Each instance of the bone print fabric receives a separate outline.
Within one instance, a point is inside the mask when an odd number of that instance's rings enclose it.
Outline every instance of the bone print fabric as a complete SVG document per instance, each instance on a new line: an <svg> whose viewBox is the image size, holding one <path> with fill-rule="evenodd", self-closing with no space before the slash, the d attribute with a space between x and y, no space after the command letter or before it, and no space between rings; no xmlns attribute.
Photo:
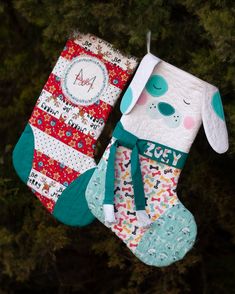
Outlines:
<svg viewBox="0 0 235 294"><path fill-rule="evenodd" d="M86 172L95 167L94 152L97 140L114 105L136 66L136 60L130 57L126 57L108 43L92 35L78 34L75 39L68 40L38 99L28 124L13 153L13 159L16 170L23 181L29 186L45 207L59 219L66 223L76 225L72 215L72 206L76 207L73 201L79 199L79 194L85 186L90 174ZM60 213L71 214L71 220L60 219ZM79 210L74 212L74 217L78 218ZM89 219L93 219L91 213ZM82 206L79 202L77 207ZM81 217L86 218L82 213ZM30 149L25 152L25 148Z"/></svg>
<svg viewBox="0 0 235 294"><path fill-rule="evenodd" d="M149 63L151 55L141 61L143 72L137 73L123 97L121 108L123 115L120 121L125 131L135 137L138 147L138 141L151 141L144 154L138 149L146 203L145 210L152 224L148 227L141 226L138 221L138 211L135 205L136 196L133 189L133 175L130 167L132 150L122 145L117 147L115 162L114 209L115 221L108 223L105 219L105 182L109 159L115 139L115 130L113 139L89 182L86 193L88 204L94 215L117 235L141 261L147 264L161 267L168 265L183 258L192 247L196 239L197 229L193 215L189 212L179 200L176 192L178 180L183 164L177 167L172 163L178 159L177 152L172 158L173 150L178 151L184 154L188 153L202 122L206 131L207 138L214 149L218 152L225 152L228 147L228 141L221 100L217 103L212 102L220 96L217 88L163 61L157 62L141 92L131 88L141 82L144 74L145 62ZM165 146L165 149L158 149L158 145ZM222 140L217 141L218 135ZM106 210L111 214L111 210Z"/></svg>
<svg viewBox="0 0 235 294"><path fill-rule="evenodd" d="M196 234L196 226L193 215L182 205L177 196L176 190L180 169L169 166L140 155L140 161L146 200L146 211L153 223L149 229L140 227L137 220L132 181L130 165L130 149L120 146L116 154L115 171L115 187L114 191L115 195L114 202L116 223L110 226L112 231L125 242L132 252L144 262L148 264L156 265L156 259L158 266L167 265L183 257L188 250L193 246ZM91 212L104 224L103 205L105 186L105 178L109 153L109 148L105 153L102 159L93 175L87 188L86 195Z"/></svg>

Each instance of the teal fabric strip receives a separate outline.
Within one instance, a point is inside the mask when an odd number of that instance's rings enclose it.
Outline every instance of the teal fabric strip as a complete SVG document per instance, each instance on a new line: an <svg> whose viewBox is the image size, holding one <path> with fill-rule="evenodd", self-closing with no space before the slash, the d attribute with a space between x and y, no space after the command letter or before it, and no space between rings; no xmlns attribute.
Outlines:
<svg viewBox="0 0 235 294"><path fill-rule="evenodd" d="M116 140L110 149L109 159L108 159L106 176L105 187L105 194L103 204L114 204L114 191L115 169L115 157L117 146L123 146L132 149L131 160L131 172L133 184L135 205L137 210L141 210L145 209L145 198L141 172L139 160L139 153L137 143L138 138L134 135L130 133L123 129L122 125L118 124L114 131L113 135L116 139Z"/></svg>
<svg viewBox="0 0 235 294"><path fill-rule="evenodd" d="M137 145L136 144L132 151L131 158L131 171L133 186L134 191L134 195L136 210L144 210L145 208L146 203L145 199L144 188L139 160L139 154Z"/></svg>

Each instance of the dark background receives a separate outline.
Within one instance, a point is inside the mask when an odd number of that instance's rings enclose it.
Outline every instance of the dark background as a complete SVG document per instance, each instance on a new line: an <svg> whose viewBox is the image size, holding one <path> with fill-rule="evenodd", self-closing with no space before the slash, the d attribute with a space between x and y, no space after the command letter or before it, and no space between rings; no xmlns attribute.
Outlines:
<svg viewBox="0 0 235 294"><path fill-rule="evenodd" d="M0 1L0 119L0 256L0 293L116 293L125 294L140 293L179 294L183 293L222 294L235 294L235 223L234 218L235 198L234 180L235 156L235 101L233 92L235 80L234 54L235 22L233 1L219 0L202 1L198 0L178 0L166 1L156 0L102 1L80 0L57 1L51 0L17 0L13 1ZM194 247L183 260L165 268L156 268L144 265L133 256L122 242L101 224L97 221L85 228L70 228L59 223L51 217L28 189L17 177L12 167L12 151L30 115L37 98L69 35L74 29L92 33L110 42L123 51L141 58L146 53L145 36L147 30L152 29L152 52L161 58L217 86L222 94L230 141L230 149L225 155L218 155L210 148L202 128L196 139L179 182L178 191L179 198L194 215L198 225L198 237ZM114 123L121 116L117 107L104 132L97 149L97 159L100 157L109 139Z"/></svg>

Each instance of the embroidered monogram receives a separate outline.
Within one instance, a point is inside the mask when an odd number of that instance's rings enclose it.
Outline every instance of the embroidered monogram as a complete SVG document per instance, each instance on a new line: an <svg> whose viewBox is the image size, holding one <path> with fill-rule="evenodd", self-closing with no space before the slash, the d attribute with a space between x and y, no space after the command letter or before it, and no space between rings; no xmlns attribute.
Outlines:
<svg viewBox="0 0 235 294"><path fill-rule="evenodd" d="M86 91L89 92L91 88L92 88L96 78L96 76L95 76L91 78L84 79L83 76L83 69L81 69L77 75L75 79L73 84L75 85L77 82L77 85L82 86L89 86L88 90Z"/></svg>
<svg viewBox="0 0 235 294"><path fill-rule="evenodd" d="M73 59L66 69L61 81L62 88L65 95L70 101L76 104L85 105L89 105L95 103L106 90L108 83L109 78L107 70L105 65L98 59L94 57L86 56L80 56L80 57Z"/></svg>

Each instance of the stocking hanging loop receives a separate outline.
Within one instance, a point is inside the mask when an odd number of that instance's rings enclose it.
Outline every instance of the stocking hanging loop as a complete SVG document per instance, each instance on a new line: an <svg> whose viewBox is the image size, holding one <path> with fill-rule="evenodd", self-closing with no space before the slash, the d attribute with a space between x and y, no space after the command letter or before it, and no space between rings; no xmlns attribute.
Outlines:
<svg viewBox="0 0 235 294"><path fill-rule="evenodd" d="M151 37L151 31L149 30L146 35L146 41L147 49L147 53L150 53Z"/></svg>

